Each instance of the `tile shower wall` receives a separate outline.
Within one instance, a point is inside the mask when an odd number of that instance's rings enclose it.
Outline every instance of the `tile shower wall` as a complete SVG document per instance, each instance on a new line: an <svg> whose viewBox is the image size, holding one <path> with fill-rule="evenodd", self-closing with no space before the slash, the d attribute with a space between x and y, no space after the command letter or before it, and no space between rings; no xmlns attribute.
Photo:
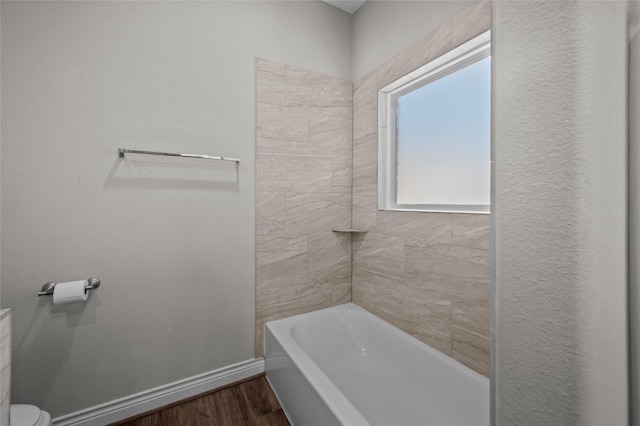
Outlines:
<svg viewBox="0 0 640 426"><path fill-rule="evenodd" d="M353 197L352 224L354 228L369 229L370 233L353 236L353 277L352 298L355 303L369 310L430 345L485 375L489 374L489 215L377 211L377 91L394 80L491 28L491 6L489 2L481 2L466 9L445 22L435 30L388 60L355 83L353 127Z"/></svg>
<svg viewBox="0 0 640 426"><path fill-rule="evenodd" d="M352 83L344 80L270 61L257 59L257 110L256 114L257 152L256 249L256 356L263 355L263 329L266 322L351 301L351 234L334 233L330 229L350 227L352 196Z"/></svg>

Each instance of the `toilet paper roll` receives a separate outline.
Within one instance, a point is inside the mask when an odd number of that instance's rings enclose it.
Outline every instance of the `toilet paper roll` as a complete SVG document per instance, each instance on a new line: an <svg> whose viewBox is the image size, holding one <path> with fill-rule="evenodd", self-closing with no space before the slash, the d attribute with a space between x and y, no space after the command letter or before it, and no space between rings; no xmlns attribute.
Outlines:
<svg viewBox="0 0 640 426"><path fill-rule="evenodd" d="M85 289L88 283L88 280L78 280L80 281L65 282L57 283L54 288L53 295L53 301L54 305L58 305L76 302L85 302L88 298L88 293Z"/></svg>

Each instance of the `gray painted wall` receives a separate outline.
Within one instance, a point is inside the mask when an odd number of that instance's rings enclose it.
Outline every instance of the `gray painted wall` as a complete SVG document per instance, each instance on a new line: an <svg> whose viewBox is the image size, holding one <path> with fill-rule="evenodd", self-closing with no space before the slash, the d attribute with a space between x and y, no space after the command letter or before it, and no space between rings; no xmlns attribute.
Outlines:
<svg viewBox="0 0 640 426"><path fill-rule="evenodd" d="M626 221L627 73L627 28L625 2L495 2L493 23L494 105L494 204L495 279L493 384L495 395L495 425L577 424L582 425L627 425Z"/></svg>
<svg viewBox="0 0 640 426"><path fill-rule="evenodd" d="M452 16L475 3L474 1L386 1L368 0L353 16L352 50L353 54L353 82L357 81L370 71L397 53L436 28Z"/></svg>
<svg viewBox="0 0 640 426"><path fill-rule="evenodd" d="M630 171L629 190L630 194L629 241L630 302L631 386L631 396L630 400L632 421L632 425L636 426L640 425L640 293L640 265L638 261L640 254L640 118L640 2L632 1L630 5L630 89L629 93L630 97L630 147L629 151L630 159Z"/></svg>
<svg viewBox="0 0 640 426"><path fill-rule="evenodd" d="M350 16L322 2L2 2L2 294L2 306L13 308L13 402L37 404L57 416L254 357L255 56L263 57L347 79L351 77ZM85 304L52 307L51 298L37 298L36 293L44 282L73 280L91 276L101 277L103 284ZM236 172L233 166L192 161L163 161L152 158L117 160L117 147L240 156L242 160Z"/></svg>

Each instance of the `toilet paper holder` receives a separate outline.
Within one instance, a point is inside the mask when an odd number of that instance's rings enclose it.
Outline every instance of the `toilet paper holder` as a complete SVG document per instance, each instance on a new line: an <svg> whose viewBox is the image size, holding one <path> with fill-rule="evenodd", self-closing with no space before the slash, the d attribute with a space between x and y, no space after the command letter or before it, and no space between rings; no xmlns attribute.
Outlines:
<svg viewBox="0 0 640 426"><path fill-rule="evenodd" d="M38 292L38 296L53 296L54 289L57 283L53 282L46 282L42 287L41 291ZM99 287L101 282L99 278L89 278L86 286L85 287L85 294L89 290L93 290Z"/></svg>

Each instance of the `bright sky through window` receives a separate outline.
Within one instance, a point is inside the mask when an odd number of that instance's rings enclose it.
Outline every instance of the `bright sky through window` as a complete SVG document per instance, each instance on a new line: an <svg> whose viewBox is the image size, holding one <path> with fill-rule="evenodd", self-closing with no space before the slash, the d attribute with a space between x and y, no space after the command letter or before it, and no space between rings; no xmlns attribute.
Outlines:
<svg viewBox="0 0 640 426"><path fill-rule="evenodd" d="M396 204L490 205L490 56L398 98L396 127L397 149Z"/></svg>

